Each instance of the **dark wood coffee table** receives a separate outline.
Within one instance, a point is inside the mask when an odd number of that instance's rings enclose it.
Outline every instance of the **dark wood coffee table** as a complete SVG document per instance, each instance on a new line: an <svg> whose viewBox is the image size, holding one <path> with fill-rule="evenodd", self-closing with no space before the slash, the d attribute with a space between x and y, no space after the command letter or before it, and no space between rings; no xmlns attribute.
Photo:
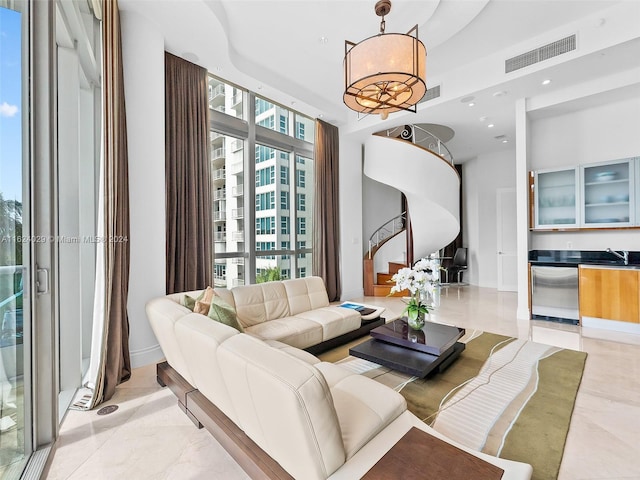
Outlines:
<svg viewBox="0 0 640 480"><path fill-rule="evenodd" d="M465 348L463 343L457 342L466 332L462 328L428 322L422 330L414 330L407 326L406 319L402 318L371 330L370 334L374 338L353 347L349 351L350 355L376 363L404 373L424 378L434 371L442 372L456 359Z"/></svg>

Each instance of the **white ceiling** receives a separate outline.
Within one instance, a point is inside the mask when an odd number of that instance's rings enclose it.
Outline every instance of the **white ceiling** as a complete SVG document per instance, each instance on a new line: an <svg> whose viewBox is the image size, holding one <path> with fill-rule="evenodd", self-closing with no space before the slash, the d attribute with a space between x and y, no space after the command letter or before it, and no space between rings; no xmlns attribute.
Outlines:
<svg viewBox="0 0 640 480"><path fill-rule="evenodd" d="M405 32L417 24L420 38L427 47L427 86L441 85L441 98L420 105L417 114L399 112L382 121L375 115L361 120L342 103L344 40L358 42L379 32L379 19L374 12L375 0L119 0L121 10L137 12L155 23L164 36L166 50L205 67L214 74L308 115L322 118L341 127L343 133L360 140L374 131L404 123L433 123L447 125L457 133L448 146L459 161L485 153L513 147L514 136L515 102L518 98L540 95L640 66L640 32L630 41L617 43L610 38L617 33L607 30L616 8L637 1L528 0L393 0L392 10L386 18L386 32ZM579 45L578 52L566 53L567 60L556 58L514 74L504 75L504 59L562 38L567 32L583 34L586 47ZM489 75L482 60L496 57L501 63L501 76ZM477 106L470 107L460 99L472 95ZM504 134L510 143L504 144L493 138ZM540 83L543 78L552 78L553 82L544 88Z"/></svg>

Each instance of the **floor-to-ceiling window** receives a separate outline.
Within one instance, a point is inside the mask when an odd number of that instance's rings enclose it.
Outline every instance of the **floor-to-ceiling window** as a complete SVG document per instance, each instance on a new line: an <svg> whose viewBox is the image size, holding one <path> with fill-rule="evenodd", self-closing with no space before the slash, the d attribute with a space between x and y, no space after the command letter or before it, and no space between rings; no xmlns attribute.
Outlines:
<svg viewBox="0 0 640 480"><path fill-rule="evenodd" d="M211 157L214 212L213 221L215 252L214 276L216 285L230 288L238 285L311 275L313 191L313 158L314 120L210 75L209 86L209 102L211 114Z"/></svg>
<svg viewBox="0 0 640 480"><path fill-rule="evenodd" d="M26 152L23 146L28 135L26 126L28 118L24 114L26 78L24 74L25 62L24 53L26 48L28 28L25 2L0 0L0 478L14 479L19 477L31 451L28 418L30 407L29 396L25 394L25 384L31 380L30 372L25 369L25 356L28 352L29 331L23 327L29 321L29 308L25 309L23 267L28 259L28 226L23 222L30 217L24 207L24 181Z"/></svg>

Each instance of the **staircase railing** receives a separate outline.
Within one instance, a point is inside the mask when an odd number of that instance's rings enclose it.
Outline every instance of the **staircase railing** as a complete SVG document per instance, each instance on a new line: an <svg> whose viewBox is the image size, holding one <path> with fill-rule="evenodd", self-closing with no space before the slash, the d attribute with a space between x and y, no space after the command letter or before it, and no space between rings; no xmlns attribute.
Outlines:
<svg viewBox="0 0 640 480"><path fill-rule="evenodd" d="M418 125L403 125L390 129L386 129L386 136L390 137L399 138L406 140L429 150L437 154L453 165L454 160L453 156L449 150L439 137Z"/></svg>
<svg viewBox="0 0 640 480"><path fill-rule="evenodd" d="M406 212L403 212L385 223L374 232L369 239L368 246L368 258L371 259L375 250L382 244L400 232L405 230L406 226Z"/></svg>

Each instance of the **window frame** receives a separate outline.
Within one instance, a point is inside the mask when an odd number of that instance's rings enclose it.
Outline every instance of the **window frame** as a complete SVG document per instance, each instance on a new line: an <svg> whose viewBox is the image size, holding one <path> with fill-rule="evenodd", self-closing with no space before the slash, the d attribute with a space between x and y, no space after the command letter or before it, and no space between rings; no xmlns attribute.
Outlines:
<svg viewBox="0 0 640 480"><path fill-rule="evenodd" d="M242 119L214 110L210 110L210 131L231 136L244 142L245 153L243 158L244 176L244 246L234 251L216 252L216 259L244 258L244 280L254 285L256 278L256 260L265 258L257 248L257 238L261 235L275 235L276 242L280 242L280 223L277 219L284 215L289 216L289 232L292 224L297 225L297 219L303 212L307 216L311 215L312 203L305 202L305 211L298 212L296 206L292 209L291 202L297 190L296 181L296 163L299 156L313 161L314 151L313 137L308 141L296 137L296 121L299 115L314 123L313 118L298 112L210 74L210 76L235 88L234 95L243 95L244 114ZM276 215L272 224L271 234L258 234L258 218L267 218L261 215L256 215L256 203L246 199L256 198L261 189L274 186L279 187L279 174L273 169L272 183L256 186L256 172L258 165L270 162L279 165L280 155L275 154L269 158L256 163L256 146L271 148L288 153L289 182L285 190L280 190L280 196L278 200L276 188L274 195L274 207ZM288 112L288 135L256 123L256 100L265 101ZM296 248L270 250L268 255L288 260L286 267L292 273L299 271L298 254L312 252L312 245L303 252L299 252ZM297 245L295 232L287 235L289 244ZM311 264L307 263L302 269L308 272ZM310 243L309 233L305 233L307 245ZM305 188L309 188L305 179Z"/></svg>

